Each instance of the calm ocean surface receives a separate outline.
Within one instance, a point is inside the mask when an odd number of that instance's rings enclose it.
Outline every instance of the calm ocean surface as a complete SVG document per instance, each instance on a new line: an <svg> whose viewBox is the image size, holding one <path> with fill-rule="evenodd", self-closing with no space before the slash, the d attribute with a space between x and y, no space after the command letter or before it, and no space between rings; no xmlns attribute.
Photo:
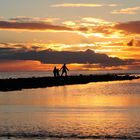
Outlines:
<svg viewBox="0 0 140 140"><path fill-rule="evenodd" d="M15 140L35 140L39 138L49 140L56 140L61 139L65 140L84 139L88 140L89 139L140 139L140 79L137 80L127 81L99 82L80 85L71 85L67 86L53 87L38 89L30 89L19 91L4 92L0 92L0 139L5 140L10 139ZM0 73L0 78L21 77L26 77L51 76L51 73L47 72L38 72L34 73L30 72L19 72L17 73ZM105 71L103 72L71 72L71 74L95 74L110 73ZM135 73L136 75L140 75L140 71L124 71L124 73ZM123 73L123 71L113 71L119 73Z"/></svg>
<svg viewBox="0 0 140 140"><path fill-rule="evenodd" d="M53 76L53 73L51 71L47 71L45 72L0 72L0 79L13 78L21 78L36 77L40 77L49 76ZM89 75L87 74L101 74L116 73L129 73L140 74L140 70L128 70L130 71L126 70L112 70L108 71L71 71L70 70L69 75L74 75L85 74Z"/></svg>

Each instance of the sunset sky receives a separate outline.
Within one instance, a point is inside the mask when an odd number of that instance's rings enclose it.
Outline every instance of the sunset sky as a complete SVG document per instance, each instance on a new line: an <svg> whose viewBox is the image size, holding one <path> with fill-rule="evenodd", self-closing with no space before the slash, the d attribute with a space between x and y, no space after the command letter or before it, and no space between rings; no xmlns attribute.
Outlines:
<svg viewBox="0 0 140 140"><path fill-rule="evenodd" d="M128 69L140 69L140 0L0 0L0 71L42 71L51 70L54 65L59 67L63 63L67 63L71 70L95 70Z"/></svg>

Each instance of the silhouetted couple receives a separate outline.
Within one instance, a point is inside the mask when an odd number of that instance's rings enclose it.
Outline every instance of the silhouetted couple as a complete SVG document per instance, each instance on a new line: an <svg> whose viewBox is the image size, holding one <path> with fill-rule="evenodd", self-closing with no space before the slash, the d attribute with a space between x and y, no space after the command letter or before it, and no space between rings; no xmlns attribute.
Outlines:
<svg viewBox="0 0 140 140"><path fill-rule="evenodd" d="M54 77L59 77L60 76L59 72L62 70L61 76L63 76L65 74L66 77L67 75L67 71L69 71L69 70L66 65L65 63L61 68L59 71L58 67L57 69L55 65L53 72L54 73Z"/></svg>

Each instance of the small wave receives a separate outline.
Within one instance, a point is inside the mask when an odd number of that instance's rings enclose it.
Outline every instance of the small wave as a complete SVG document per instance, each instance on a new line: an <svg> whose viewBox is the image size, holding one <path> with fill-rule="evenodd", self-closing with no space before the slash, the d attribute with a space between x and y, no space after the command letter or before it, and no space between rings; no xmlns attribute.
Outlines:
<svg viewBox="0 0 140 140"><path fill-rule="evenodd" d="M131 136L122 135L118 136L108 135L88 135L90 136L86 135L88 136L81 135L69 134L70 135L56 134L50 134L46 132L44 133L45 132L33 133L23 133L25 132L19 133L7 133L9 132L1 134L0 133L0 138L6 138L10 139L14 138L12 139L17 138L29 138L33 139L38 138L44 139L45 138L60 139L140 139L140 137L134 136L133 137Z"/></svg>

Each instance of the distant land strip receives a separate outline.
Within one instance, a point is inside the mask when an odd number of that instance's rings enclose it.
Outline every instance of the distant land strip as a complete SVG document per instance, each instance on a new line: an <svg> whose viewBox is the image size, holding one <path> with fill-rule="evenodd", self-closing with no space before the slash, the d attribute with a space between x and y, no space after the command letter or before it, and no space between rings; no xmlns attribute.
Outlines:
<svg viewBox="0 0 140 140"><path fill-rule="evenodd" d="M15 78L4 79L0 79L0 91L6 92L7 91L13 91L25 89L43 88L57 86L71 85L78 84L86 84L92 82L105 82L110 81L127 80L131 80L140 78L139 76L126 75L112 74L107 74L103 75L86 75L72 76L48 77L39 77L25 78L21 78L13 79Z"/></svg>

